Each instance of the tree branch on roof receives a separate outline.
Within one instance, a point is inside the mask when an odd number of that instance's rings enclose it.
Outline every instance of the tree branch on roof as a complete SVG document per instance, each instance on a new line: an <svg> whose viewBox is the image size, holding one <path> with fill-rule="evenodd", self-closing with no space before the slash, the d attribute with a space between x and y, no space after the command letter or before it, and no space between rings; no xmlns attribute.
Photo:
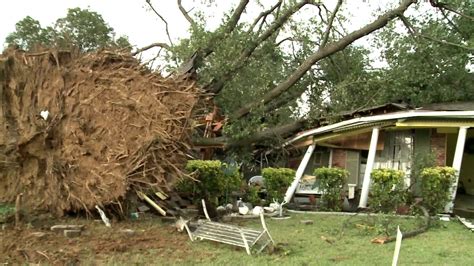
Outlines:
<svg viewBox="0 0 474 266"><path fill-rule="evenodd" d="M322 59L342 50L355 41L383 27L388 24L388 22L394 19L405 12L410 6L416 2L416 0L403 0L397 8L388 11L384 14L378 17L377 19L358 30L354 31L335 42L320 48L306 59L292 74L287 77L287 79L279 84L262 97L255 101L247 104L242 107L234 113L233 118L237 119L247 115L255 107L262 104L267 104L272 101L291 88L314 64Z"/></svg>

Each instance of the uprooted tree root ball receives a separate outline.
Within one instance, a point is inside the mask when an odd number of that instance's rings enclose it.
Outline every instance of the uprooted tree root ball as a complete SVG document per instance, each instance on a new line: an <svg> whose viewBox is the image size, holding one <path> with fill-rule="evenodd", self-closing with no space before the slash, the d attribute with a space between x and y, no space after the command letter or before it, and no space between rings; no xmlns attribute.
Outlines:
<svg viewBox="0 0 474 266"><path fill-rule="evenodd" d="M6 50L0 58L0 201L13 202L18 194L23 193L23 205L35 210L47 210L59 215L71 211L90 210L96 205L116 204L121 209L121 203L128 192L150 189L157 190L167 188L184 175L182 171L189 149L191 127L190 118L200 92L193 82L179 77L166 78L145 68L132 55L102 50L94 53L81 53L77 51L63 51L51 50L33 54L15 50Z"/></svg>

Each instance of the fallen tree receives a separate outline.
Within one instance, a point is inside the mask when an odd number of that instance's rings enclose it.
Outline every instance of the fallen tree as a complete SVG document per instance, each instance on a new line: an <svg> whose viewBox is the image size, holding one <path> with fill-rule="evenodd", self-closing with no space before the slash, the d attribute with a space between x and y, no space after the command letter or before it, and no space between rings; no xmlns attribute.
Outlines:
<svg viewBox="0 0 474 266"><path fill-rule="evenodd" d="M200 92L193 82L177 77L166 78L143 67L140 62L129 54L124 54L104 50L92 53L51 50L32 53L9 49L0 58L0 201L13 202L18 195L23 193L23 206L34 210L47 210L59 215L111 204L122 210L122 203L129 192L166 189L185 174L181 172L187 159L189 149L191 125L189 121Z"/></svg>

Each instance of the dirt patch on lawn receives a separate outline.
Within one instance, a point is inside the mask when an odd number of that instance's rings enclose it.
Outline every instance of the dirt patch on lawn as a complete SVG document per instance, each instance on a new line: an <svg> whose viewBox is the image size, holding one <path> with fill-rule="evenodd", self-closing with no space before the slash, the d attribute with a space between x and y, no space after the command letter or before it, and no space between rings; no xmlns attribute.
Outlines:
<svg viewBox="0 0 474 266"><path fill-rule="evenodd" d="M67 238L61 233L52 232L45 224L42 228L5 229L0 231L0 263L16 264L35 263L44 263L52 265L70 265L96 263L116 262L122 258L126 261L129 256L141 254L159 257L166 257L167 261L174 261L189 257L190 253L189 243L186 235L176 232L174 227L154 221L146 222L127 222L116 224L110 229L98 222L87 220L72 220L62 224L80 224L86 226L81 236L74 238Z"/></svg>

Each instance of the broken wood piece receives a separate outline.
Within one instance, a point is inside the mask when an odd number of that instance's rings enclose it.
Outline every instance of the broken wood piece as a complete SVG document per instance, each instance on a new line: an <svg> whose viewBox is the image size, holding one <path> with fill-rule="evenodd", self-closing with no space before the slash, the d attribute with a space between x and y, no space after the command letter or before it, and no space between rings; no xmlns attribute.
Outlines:
<svg viewBox="0 0 474 266"><path fill-rule="evenodd" d="M473 232L474 232L474 224L470 222L466 219L459 216L456 216L457 218L462 224Z"/></svg>
<svg viewBox="0 0 474 266"><path fill-rule="evenodd" d="M335 242L335 241L324 236L321 236L321 239L325 241L330 244L334 244Z"/></svg>
<svg viewBox="0 0 474 266"><path fill-rule="evenodd" d="M314 221L312 220L301 220L301 223L306 225L310 225L314 223Z"/></svg>
<svg viewBox="0 0 474 266"><path fill-rule="evenodd" d="M103 210L102 210L96 205L95 207L98 211L102 220L107 227L111 227L110 221L105 214Z"/></svg>
<svg viewBox="0 0 474 266"><path fill-rule="evenodd" d="M166 216L166 211L164 210L157 204L151 199L142 192L137 192L139 198L143 199L147 202L158 211L161 215Z"/></svg>
<svg viewBox="0 0 474 266"><path fill-rule="evenodd" d="M155 192L155 195L161 199L162 200L166 200L168 197L168 195L163 192Z"/></svg>
<svg viewBox="0 0 474 266"><path fill-rule="evenodd" d="M19 227L20 226L21 218L21 198L23 195L23 193L21 193L17 195L15 203L15 227Z"/></svg>
<svg viewBox="0 0 474 266"><path fill-rule="evenodd" d="M50 230L56 232L67 230L83 230L85 226L83 225L55 225L51 227Z"/></svg>

